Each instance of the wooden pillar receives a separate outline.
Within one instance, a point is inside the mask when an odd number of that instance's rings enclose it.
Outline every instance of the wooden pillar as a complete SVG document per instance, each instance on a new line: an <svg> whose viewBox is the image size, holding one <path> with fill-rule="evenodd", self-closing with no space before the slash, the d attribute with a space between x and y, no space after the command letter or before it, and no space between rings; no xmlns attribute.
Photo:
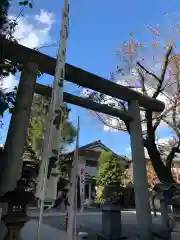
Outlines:
<svg viewBox="0 0 180 240"><path fill-rule="evenodd" d="M150 206L149 199L148 184L147 177L146 164L144 152L144 147L143 143L141 123L140 114L140 110L139 105L137 101L134 101L129 104L129 112L133 118L133 119L130 123L130 134L132 154L133 171L134 183L135 196L136 210L136 217L137 221L138 233L140 240L147 240L152 239L152 222Z"/></svg>
<svg viewBox="0 0 180 240"><path fill-rule="evenodd" d="M4 150L4 155L2 163L1 161L0 176L0 195L4 194L5 192L13 190L16 186L16 182L20 176L21 170L22 157L24 152L24 148L28 126L30 113L34 90L37 74L38 69L37 64L33 62L30 62L25 65L21 74L16 100L15 110L12 115L9 128Z"/></svg>

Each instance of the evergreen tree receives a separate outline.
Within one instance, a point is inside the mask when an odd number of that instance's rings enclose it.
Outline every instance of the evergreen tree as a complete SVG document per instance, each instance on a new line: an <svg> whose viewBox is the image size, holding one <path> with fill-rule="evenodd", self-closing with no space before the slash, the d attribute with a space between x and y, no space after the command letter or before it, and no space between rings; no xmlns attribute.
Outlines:
<svg viewBox="0 0 180 240"><path fill-rule="evenodd" d="M104 193L103 195L104 189L104 187L107 185L116 185L120 187L122 187L125 185L126 181L126 172L121 163L119 159L111 152L105 152L105 151L101 153L99 160L99 166L97 182L98 188L96 194L96 199L101 202L103 202L104 198Z"/></svg>

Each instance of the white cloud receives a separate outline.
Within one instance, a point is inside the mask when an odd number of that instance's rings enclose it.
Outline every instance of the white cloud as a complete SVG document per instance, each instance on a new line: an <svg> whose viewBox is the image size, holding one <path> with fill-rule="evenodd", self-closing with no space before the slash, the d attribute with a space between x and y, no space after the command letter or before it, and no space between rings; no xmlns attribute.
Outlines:
<svg viewBox="0 0 180 240"><path fill-rule="evenodd" d="M54 13L50 13L42 9L41 8L39 16L38 14L35 15L35 19L41 23L49 25L52 25L54 22L54 17L55 17Z"/></svg>
<svg viewBox="0 0 180 240"><path fill-rule="evenodd" d="M9 76L4 78L3 81L2 88L6 91L7 90L8 91L12 91L15 86L17 86L18 81L16 79L14 75L9 75Z"/></svg>
<svg viewBox="0 0 180 240"><path fill-rule="evenodd" d="M156 143L160 145L162 145L167 144L168 146L169 141L174 139L170 136L171 137L160 138L158 139L157 137Z"/></svg>
<svg viewBox="0 0 180 240"><path fill-rule="evenodd" d="M30 48L37 48L43 46L43 45L51 43L52 41L51 37L50 32L52 28L52 24L54 23L54 13L50 13L43 10L41 10L40 14L36 14L35 17L31 16L22 17L18 19L18 24L13 35L17 39L19 43ZM6 89L11 90L16 84L17 86L17 81L15 77L12 75L9 76L3 79L3 88ZM15 16L10 16L11 20L15 18ZM40 22L45 24L41 25L43 24L38 24Z"/></svg>
<svg viewBox="0 0 180 240"><path fill-rule="evenodd" d="M104 131L117 132L118 132L118 129L111 127L110 127L106 125L104 125ZM119 125L118 124L118 120L115 118L111 118L110 120L109 118L110 124L110 125L115 126Z"/></svg>
<svg viewBox="0 0 180 240"><path fill-rule="evenodd" d="M169 154L173 146L176 146L177 142L177 139L175 137L171 136L163 138L161 138L157 139L159 138L157 138L156 142L158 149L159 150L162 157L162 158L166 159L166 158ZM176 158L175 156L174 160Z"/></svg>
<svg viewBox="0 0 180 240"><path fill-rule="evenodd" d="M127 147L126 149L126 153L129 154L131 153L131 147Z"/></svg>
<svg viewBox="0 0 180 240"><path fill-rule="evenodd" d="M14 35L15 38L18 39L19 43L30 48L37 48L51 42L52 40L50 35L51 27L52 29L52 24L53 22L49 20L49 23L47 20L47 25L40 25L37 23L41 20L32 21L34 20L30 17L21 17L18 22L18 24L13 35ZM40 18L41 18L41 13L39 15L35 15ZM47 16L49 13L50 15L53 13L50 13L46 12Z"/></svg>

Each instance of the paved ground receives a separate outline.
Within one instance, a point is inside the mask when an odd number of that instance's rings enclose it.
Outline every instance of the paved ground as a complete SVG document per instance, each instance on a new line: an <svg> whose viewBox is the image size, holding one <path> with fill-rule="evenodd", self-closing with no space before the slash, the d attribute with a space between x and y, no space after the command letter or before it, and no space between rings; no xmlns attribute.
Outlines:
<svg viewBox="0 0 180 240"><path fill-rule="evenodd" d="M56 240L66 240L66 232L62 231L45 224L44 223L41 229L41 240L51 240L49 239ZM36 240L37 233L37 229L38 223L37 225L37 220L30 220L25 226L22 230L21 232L21 236L22 240Z"/></svg>
<svg viewBox="0 0 180 240"><path fill-rule="evenodd" d="M85 231L89 233L90 239L96 239L97 237L101 232L101 220L102 216L100 212L86 212L84 213L77 213L77 232L81 231ZM136 218L135 213L131 212L123 212L122 215L122 235L129 236L133 236L137 234L136 224ZM65 215L64 213L56 212L52 212L46 213L43 220L43 223L48 225L54 228L58 229L62 231L65 231ZM158 218L154 220L154 228L158 228L160 223L160 219ZM32 219L37 219L37 218L34 213L30 215L34 218Z"/></svg>
<svg viewBox="0 0 180 240"><path fill-rule="evenodd" d="M65 213L56 210L54 211L45 211L43 222L44 223L42 231L42 240L49 240L50 237L54 240L58 239L59 240L63 239L64 240L66 239L65 224ZM81 231L85 231L89 233L89 240L97 240L97 235L101 233L101 220L102 216L100 211L96 212L88 211L90 212L77 213L77 232ZM122 211L122 235L127 237L133 236L128 239L138 239L134 236L137 235L136 218L135 211ZM23 233L26 237L29 230L31 237L23 239L30 240L35 240L35 234L37 226L38 212L36 211L31 211L29 214L32 219L30 223L25 228ZM153 230L159 232L161 220L160 215L156 218L153 218ZM179 240L180 236L178 238L173 236L172 240Z"/></svg>

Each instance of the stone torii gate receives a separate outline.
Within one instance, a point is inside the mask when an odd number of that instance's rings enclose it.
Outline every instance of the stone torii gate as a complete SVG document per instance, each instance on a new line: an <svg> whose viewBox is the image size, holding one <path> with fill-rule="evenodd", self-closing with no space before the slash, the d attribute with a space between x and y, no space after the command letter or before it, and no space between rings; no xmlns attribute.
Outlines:
<svg viewBox="0 0 180 240"><path fill-rule="evenodd" d="M126 112L110 107L104 104L99 104L89 100L64 92L64 102L70 103L82 107L114 116L129 122L132 154L134 179L135 196L136 206L136 215L139 235L141 240L150 239L152 238L152 223L149 199L146 166L142 136L140 113L140 106L151 111L161 112L165 108L164 104L158 100L150 98L128 88L114 83L103 78L66 63L65 80L77 84L83 87L91 89L128 102L128 111ZM56 63L56 59L23 46L6 40L1 35L0 40L1 53L0 56L3 59L8 59L15 63L17 62L23 65L23 69L21 75L16 102L16 112L13 113L11 120L5 147L6 160L1 163L2 172L0 172L0 195L7 191L11 190L15 187L15 183L19 175L21 160L23 153L31 106L34 93L51 96L52 88L36 83L37 70L50 75L54 75Z"/></svg>

